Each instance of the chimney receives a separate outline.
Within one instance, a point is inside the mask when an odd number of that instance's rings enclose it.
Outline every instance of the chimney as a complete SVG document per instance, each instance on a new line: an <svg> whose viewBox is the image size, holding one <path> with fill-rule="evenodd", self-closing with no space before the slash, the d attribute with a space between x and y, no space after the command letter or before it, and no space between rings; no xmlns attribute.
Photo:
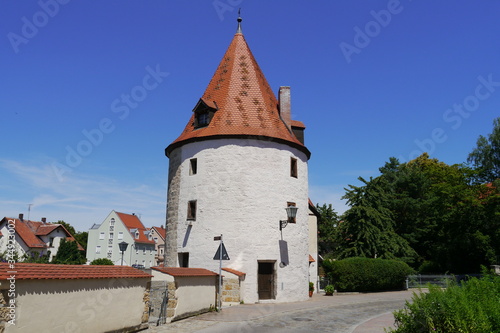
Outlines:
<svg viewBox="0 0 500 333"><path fill-rule="evenodd" d="M278 98L280 115L281 118L288 128L291 130L291 104L290 87L288 86L281 86L279 89L279 94Z"/></svg>
<svg viewBox="0 0 500 333"><path fill-rule="evenodd" d="M44 217L42 217L41 220L43 223L46 223L46 218Z"/></svg>
<svg viewBox="0 0 500 333"><path fill-rule="evenodd" d="M24 214L20 213L19 216L19 220L23 221Z"/></svg>

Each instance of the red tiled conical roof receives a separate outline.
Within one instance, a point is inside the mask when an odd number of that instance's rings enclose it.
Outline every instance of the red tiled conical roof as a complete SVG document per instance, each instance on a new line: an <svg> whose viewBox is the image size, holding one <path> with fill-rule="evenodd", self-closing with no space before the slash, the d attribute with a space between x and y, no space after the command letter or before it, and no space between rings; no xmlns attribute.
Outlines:
<svg viewBox="0 0 500 333"><path fill-rule="evenodd" d="M281 142L297 148L304 152L309 157L311 152L296 138L280 117L279 112L278 101L248 46L242 33L238 30L197 106L202 102L216 112L207 127L195 128L195 116L194 112L181 135L165 149L167 157L172 150L185 143L224 137L250 137Z"/></svg>

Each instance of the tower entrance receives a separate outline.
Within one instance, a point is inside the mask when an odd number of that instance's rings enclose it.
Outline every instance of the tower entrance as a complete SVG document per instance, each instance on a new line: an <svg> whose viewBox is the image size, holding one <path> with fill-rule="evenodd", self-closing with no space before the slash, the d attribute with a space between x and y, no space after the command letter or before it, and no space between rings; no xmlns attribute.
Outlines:
<svg viewBox="0 0 500 333"><path fill-rule="evenodd" d="M258 262L258 297L263 300L268 299L275 299L275 261L270 262Z"/></svg>

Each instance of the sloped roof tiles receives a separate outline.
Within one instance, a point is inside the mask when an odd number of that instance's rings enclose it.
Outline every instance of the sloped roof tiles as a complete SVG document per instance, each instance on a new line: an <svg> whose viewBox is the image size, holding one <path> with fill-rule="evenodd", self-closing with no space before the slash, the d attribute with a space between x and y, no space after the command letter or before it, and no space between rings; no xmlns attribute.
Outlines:
<svg viewBox="0 0 500 333"><path fill-rule="evenodd" d="M278 141L295 147L304 152L309 156L310 152L294 135L280 117L278 102L263 73L250 50L242 33L237 32L227 50L201 99L207 105L216 110L208 126L200 128L195 128L195 116L194 111L184 130L178 138L166 148L167 157L174 148L189 142L204 140L208 138L237 137L245 136L256 137L260 139ZM292 126L305 127L302 123L292 120Z"/></svg>
<svg viewBox="0 0 500 333"><path fill-rule="evenodd" d="M93 279L116 278L148 278L152 276L138 269L133 268L129 266L86 265L64 265L46 264L24 263L16 263L13 268L7 263L0 263L0 280L4 280L14 275L16 280L31 280L54 279Z"/></svg>

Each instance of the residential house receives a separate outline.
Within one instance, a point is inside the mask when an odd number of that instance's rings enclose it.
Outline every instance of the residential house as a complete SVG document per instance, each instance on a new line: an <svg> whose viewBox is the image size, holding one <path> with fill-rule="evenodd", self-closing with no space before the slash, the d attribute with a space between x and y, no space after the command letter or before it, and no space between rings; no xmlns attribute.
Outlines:
<svg viewBox="0 0 500 333"><path fill-rule="evenodd" d="M156 248L155 255L155 261L157 266L159 266L163 265L165 250L165 244L166 230L163 226L157 227L153 226L150 230L151 234L152 237L155 242L155 250Z"/></svg>
<svg viewBox="0 0 500 333"><path fill-rule="evenodd" d="M39 221L25 220L23 214L19 214L19 218L14 218L4 217L0 222L0 231L3 236L0 239L0 253L6 253L9 243L13 245L15 249L11 254L16 255L18 259L28 256L35 256L39 257L47 254L51 261L57 253L62 239L70 241L76 241L69 231L61 224L47 222L45 217ZM83 247L78 243L79 249L83 251Z"/></svg>
<svg viewBox="0 0 500 333"><path fill-rule="evenodd" d="M94 224L88 232L87 259L89 262L99 258L108 258L117 265L121 265L123 260L123 265L148 268L155 266L155 243L150 232L143 224L137 215L117 212L113 210L105 219L101 224ZM123 242L127 243L127 247L122 256L119 244Z"/></svg>

